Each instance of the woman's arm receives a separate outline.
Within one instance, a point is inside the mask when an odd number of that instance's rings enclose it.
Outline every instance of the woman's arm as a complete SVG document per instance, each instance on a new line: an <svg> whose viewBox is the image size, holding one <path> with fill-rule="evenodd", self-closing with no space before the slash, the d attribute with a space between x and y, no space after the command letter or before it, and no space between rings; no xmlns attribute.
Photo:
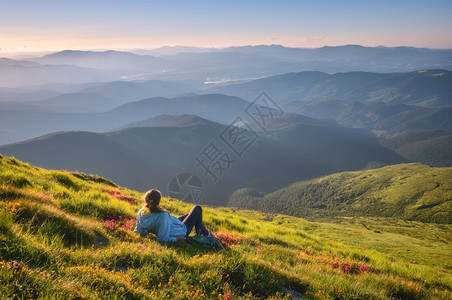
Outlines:
<svg viewBox="0 0 452 300"><path fill-rule="evenodd" d="M149 233L146 229L141 226L141 221L142 215L141 210L137 213L136 222L136 228L135 226L134 232L143 236L147 235Z"/></svg>

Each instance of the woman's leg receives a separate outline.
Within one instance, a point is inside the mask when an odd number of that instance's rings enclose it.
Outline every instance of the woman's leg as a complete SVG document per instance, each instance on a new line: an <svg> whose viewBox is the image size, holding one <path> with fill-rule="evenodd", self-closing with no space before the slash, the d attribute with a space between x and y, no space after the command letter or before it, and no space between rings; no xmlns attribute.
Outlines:
<svg viewBox="0 0 452 300"><path fill-rule="evenodd" d="M202 210L201 206L197 205L195 205L188 214L180 217L178 218L186 225L187 229L187 237L191 232L194 226L195 228L195 233L198 234L207 235L210 233L209 232L205 227L202 221Z"/></svg>
<svg viewBox="0 0 452 300"><path fill-rule="evenodd" d="M185 214L180 216L177 218L181 221L184 221L185 219L188 215L189 214Z"/></svg>

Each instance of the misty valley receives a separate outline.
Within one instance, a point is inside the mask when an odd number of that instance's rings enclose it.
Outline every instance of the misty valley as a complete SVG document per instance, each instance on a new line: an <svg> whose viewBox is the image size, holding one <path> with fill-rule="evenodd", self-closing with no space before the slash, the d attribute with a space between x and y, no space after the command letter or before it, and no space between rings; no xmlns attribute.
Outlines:
<svg viewBox="0 0 452 300"><path fill-rule="evenodd" d="M360 170L404 163L421 163L437 167L450 167L452 162L451 140L452 120L452 75L449 71L451 52L409 48L369 48L357 46L329 47L308 50L278 46L256 46L219 49L202 52L152 53L64 51L22 61L7 59L1 60L0 81L4 87L0 91L0 152L45 168L74 170L103 176L129 188L145 191L150 184L166 192L171 178L181 173L189 173L199 177L206 192L199 203L225 205L235 191L247 187L266 194L297 182L344 171ZM218 170L203 168L196 159L211 142L229 158ZM394 73L390 66L402 56L407 58L398 62L406 72ZM246 143L251 140L245 151L238 152L231 143ZM302 71L312 61L319 62L316 70ZM367 71L353 71L355 65ZM263 91L268 99L258 99ZM291 60L289 65L280 60ZM93 72L100 76L90 77ZM61 72L71 77L60 76Z"/></svg>

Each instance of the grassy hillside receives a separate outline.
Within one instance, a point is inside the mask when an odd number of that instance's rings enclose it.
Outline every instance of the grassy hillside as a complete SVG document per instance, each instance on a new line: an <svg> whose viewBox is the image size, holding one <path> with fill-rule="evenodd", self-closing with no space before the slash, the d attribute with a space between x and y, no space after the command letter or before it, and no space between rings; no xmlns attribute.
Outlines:
<svg viewBox="0 0 452 300"><path fill-rule="evenodd" d="M235 192L229 201L229 205L271 212L283 213L295 216L315 219L324 218L362 216L383 217L392 217L410 220L448 224L452 224L452 168L434 168L419 164L401 164L376 169L360 171L339 173L308 181L300 182L266 195L262 195L250 189L243 189Z"/></svg>
<svg viewBox="0 0 452 300"><path fill-rule="evenodd" d="M343 219L341 223L316 223L292 217L226 208L204 208L205 223L227 246L221 253L196 249L184 243L158 244L154 236L138 237L133 233L134 217L141 204L141 194L117 186L113 183L100 177L64 171L50 171L34 167L14 159L0 156L0 299L8 299L272 299L425 299L446 299L452 296L451 234L450 226L381 219ZM164 198L161 204L175 215L186 211L192 206L176 200Z"/></svg>

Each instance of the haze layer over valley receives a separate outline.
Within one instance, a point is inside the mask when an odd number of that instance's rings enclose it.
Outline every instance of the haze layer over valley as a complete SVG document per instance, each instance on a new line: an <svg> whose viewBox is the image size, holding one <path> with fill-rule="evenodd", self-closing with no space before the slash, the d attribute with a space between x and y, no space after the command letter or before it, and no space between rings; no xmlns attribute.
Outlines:
<svg viewBox="0 0 452 300"><path fill-rule="evenodd" d="M251 188L267 194L296 182L343 171L358 170L408 162L416 162L439 166L451 166L452 94L452 51L403 47L365 47L353 45L310 49L263 45L222 48L189 48L165 47L150 51L80 51L68 50L22 60L4 58L0 60L0 152L46 168L76 170L103 176L125 186L143 191L152 185L166 192L172 178L183 173L195 175L200 180L204 193L198 202L225 205L236 189ZM216 154L216 160L205 154Z"/></svg>

